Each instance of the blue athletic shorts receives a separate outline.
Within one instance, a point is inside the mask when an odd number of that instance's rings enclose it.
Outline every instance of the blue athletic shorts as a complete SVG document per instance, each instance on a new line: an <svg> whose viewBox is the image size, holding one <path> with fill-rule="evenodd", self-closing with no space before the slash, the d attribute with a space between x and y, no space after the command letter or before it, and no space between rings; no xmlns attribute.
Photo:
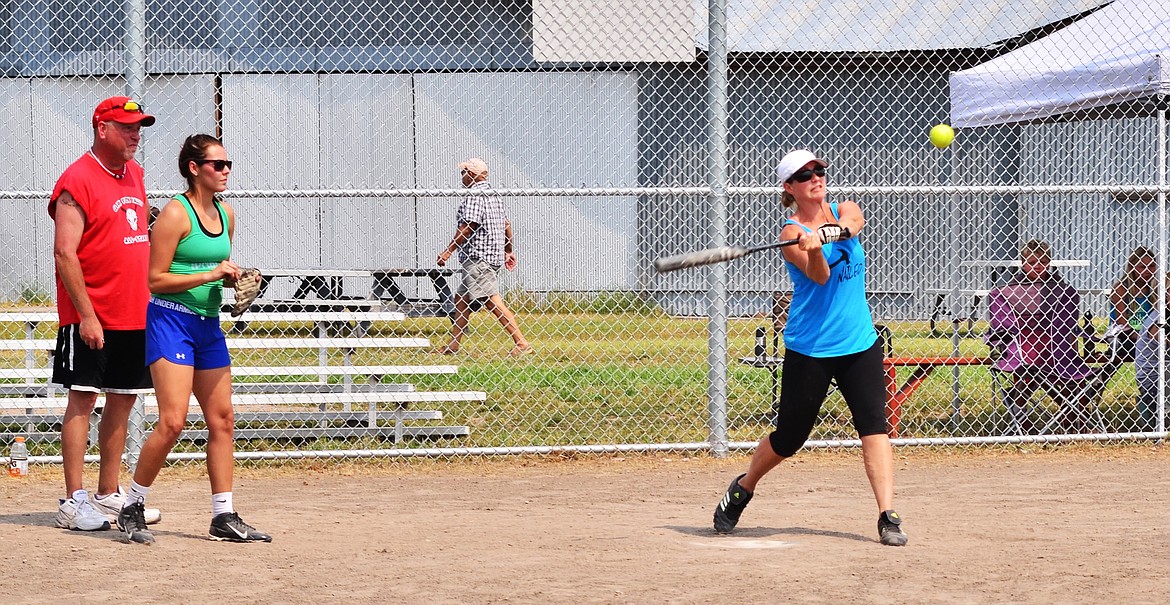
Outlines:
<svg viewBox="0 0 1170 605"><path fill-rule="evenodd" d="M212 318L197 314L179 303L153 298L147 308L146 329L146 361L148 365L162 358L179 365L193 366L197 370L215 369L230 366L231 362L224 335L218 317Z"/></svg>

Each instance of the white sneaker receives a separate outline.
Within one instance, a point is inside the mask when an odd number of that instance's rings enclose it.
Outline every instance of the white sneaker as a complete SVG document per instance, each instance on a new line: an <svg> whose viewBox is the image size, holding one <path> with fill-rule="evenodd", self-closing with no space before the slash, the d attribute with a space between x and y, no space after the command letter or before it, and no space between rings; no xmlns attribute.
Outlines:
<svg viewBox="0 0 1170 605"><path fill-rule="evenodd" d="M127 498L123 489L119 486L117 491L106 496L94 497L93 502L94 506L97 510L105 515L110 523L116 523L118 515L127 502ZM153 508L145 508L145 521L147 525L158 524L161 520L161 510Z"/></svg>
<svg viewBox="0 0 1170 605"><path fill-rule="evenodd" d="M61 499L55 520L58 527L71 530L90 531L101 531L110 529L110 522L106 516L94 508L90 501L88 493L84 490L76 490L69 499Z"/></svg>

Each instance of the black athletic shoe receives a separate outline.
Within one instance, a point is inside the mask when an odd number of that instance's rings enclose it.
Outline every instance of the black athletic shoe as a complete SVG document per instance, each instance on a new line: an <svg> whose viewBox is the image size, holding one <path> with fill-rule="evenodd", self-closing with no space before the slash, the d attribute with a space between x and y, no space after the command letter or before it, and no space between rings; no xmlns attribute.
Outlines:
<svg viewBox="0 0 1170 605"><path fill-rule="evenodd" d="M272 538L270 535L260 532L243 521L236 512L218 514L212 519L209 531L209 539L220 541L245 542L271 542Z"/></svg>
<svg viewBox="0 0 1170 605"><path fill-rule="evenodd" d="M135 502L124 507L119 511L116 523L118 527L126 536L129 543L150 544L155 542L154 536L147 529L145 518L145 508L143 502Z"/></svg>
<svg viewBox="0 0 1170 605"><path fill-rule="evenodd" d="M908 538L900 527L902 520L900 516L893 510L886 510L881 513L878 522L878 528L881 544L891 546L902 546L906 545Z"/></svg>
<svg viewBox="0 0 1170 605"><path fill-rule="evenodd" d="M738 484L738 479L743 478L747 473L738 476L731 483L723 497L717 505L714 514L714 530L719 533L730 533L736 526L740 516L753 495Z"/></svg>

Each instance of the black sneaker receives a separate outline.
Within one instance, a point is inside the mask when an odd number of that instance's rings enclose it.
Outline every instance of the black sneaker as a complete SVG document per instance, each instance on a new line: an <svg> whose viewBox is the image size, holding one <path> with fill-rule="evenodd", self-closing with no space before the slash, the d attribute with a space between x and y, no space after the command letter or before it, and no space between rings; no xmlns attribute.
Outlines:
<svg viewBox="0 0 1170 605"><path fill-rule="evenodd" d="M260 532L243 521L236 512L218 514L212 519L209 531L210 539L218 541L247 542L271 542L272 538L270 535Z"/></svg>
<svg viewBox="0 0 1170 605"><path fill-rule="evenodd" d="M714 514L714 528L717 533L730 533L736 526L740 516L753 495L738 484L738 480L747 474L738 475L731 483L721 501L717 504Z"/></svg>
<svg viewBox="0 0 1170 605"><path fill-rule="evenodd" d="M143 502L136 502L123 507L119 512L116 523L119 528L126 536L129 543L151 544L155 542L154 536L147 529L145 518L145 508Z"/></svg>
<svg viewBox="0 0 1170 605"><path fill-rule="evenodd" d="M878 522L878 528L881 544L891 546L902 546L906 545L908 538L900 527L902 520L898 513L892 510L886 510L881 513Z"/></svg>

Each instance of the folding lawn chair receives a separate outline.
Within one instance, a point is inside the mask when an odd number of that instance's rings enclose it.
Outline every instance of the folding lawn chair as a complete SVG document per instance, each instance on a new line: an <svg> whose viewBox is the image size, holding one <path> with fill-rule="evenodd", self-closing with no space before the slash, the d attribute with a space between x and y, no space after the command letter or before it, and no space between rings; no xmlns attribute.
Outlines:
<svg viewBox="0 0 1170 605"><path fill-rule="evenodd" d="M1009 414L1012 432L1016 434L1046 434L1058 431L1067 433L1106 432L1106 427L1098 403L1105 386L1122 361L1114 355L1107 354L1105 359L1096 351L1098 340L1090 329L1079 326L1080 297L1076 290L1058 278L1042 281L1011 284L994 289L988 295L990 329L984 338L996 360L991 367L997 397L1002 400ZM1032 400L1037 391L1043 392L1057 404L1056 411L1042 424L1033 421L1034 414L1041 408Z"/></svg>

